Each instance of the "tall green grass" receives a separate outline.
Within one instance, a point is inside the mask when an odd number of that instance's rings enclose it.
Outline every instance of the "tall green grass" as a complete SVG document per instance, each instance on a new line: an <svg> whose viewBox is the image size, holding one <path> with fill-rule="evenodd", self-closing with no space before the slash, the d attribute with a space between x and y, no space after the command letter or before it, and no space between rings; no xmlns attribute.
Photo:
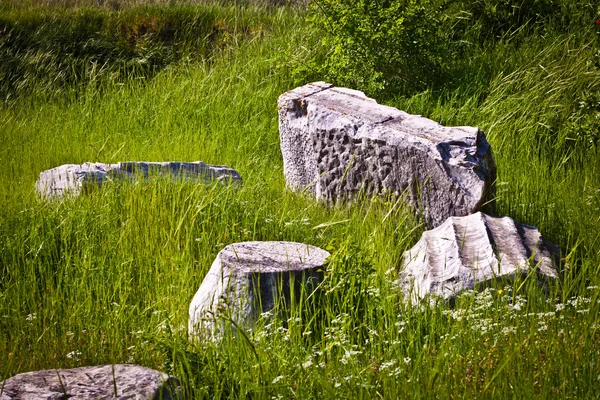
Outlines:
<svg viewBox="0 0 600 400"><path fill-rule="evenodd" d="M270 28L266 33L230 43L208 61L179 62L151 76L115 83L88 84L86 80L50 100L34 92L0 107L0 311L0 378L40 368L63 368L106 363L133 362L178 375L189 398L499 398L597 398L600 327L600 163L597 146L575 137L596 113L579 107L598 93L599 72L593 63L595 49L590 32L554 34L515 46L506 42L479 55L480 66L497 72L473 73L459 89L392 98L390 104L450 125L479 125L487 134L498 164L498 213L535 226L563 249L563 279L544 292L530 279L464 294L453 308L445 304L408 308L395 285L403 252L415 244L424 229L400 202L383 198L366 199L351 206L330 207L285 190L278 136L276 98L302 81L292 73L318 50L318 32L309 32L302 14L287 8L210 8L218 19L233 15L258 15ZM229 334L219 343L196 343L186 336L188 305L217 253L227 244L248 240L291 240L327 248L332 254L318 300L297 305L285 319L265 313L246 338ZM54 203L38 199L33 188L40 171L66 163L130 161L198 160L237 168L244 180L243 186L178 184L165 180L110 185L88 195Z"/></svg>
<svg viewBox="0 0 600 400"><path fill-rule="evenodd" d="M44 6L26 5L9 2L0 4L0 57L4 60L0 66L0 98L5 102L27 96L53 98L81 92L81 87L105 88L106 84L121 85L136 79L144 80L181 62L207 62L226 49L243 41L259 38L271 29L270 6L263 5L250 8L231 5L206 4L201 6L185 5L147 5L108 9L85 3L79 6Z"/></svg>

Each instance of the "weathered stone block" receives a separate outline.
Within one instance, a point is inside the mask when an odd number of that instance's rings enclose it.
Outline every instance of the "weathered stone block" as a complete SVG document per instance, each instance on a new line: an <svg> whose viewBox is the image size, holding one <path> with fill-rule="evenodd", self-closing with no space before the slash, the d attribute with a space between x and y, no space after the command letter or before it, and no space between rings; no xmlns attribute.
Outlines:
<svg viewBox="0 0 600 400"><path fill-rule="evenodd" d="M101 185L105 182L140 177L145 179L157 176L171 176L175 178L193 180L208 183L215 181L226 181L241 182L241 178L237 171L225 166L208 165L200 161L195 162L122 162L115 164L89 163L80 164L67 164L42 172L36 184L36 188L40 194L49 197L61 197L66 194L71 194L75 195Z"/></svg>
<svg viewBox="0 0 600 400"><path fill-rule="evenodd" d="M323 278L323 268L325 261L330 254L326 251L314 246L291 242L244 242L228 245L218 254L191 303L189 310L189 331L192 335L212 339L219 338L228 317L239 327L251 328L261 313L272 310L279 302L289 306L292 300L292 291L297 298L304 289L308 294L314 290Z"/></svg>
<svg viewBox="0 0 600 400"><path fill-rule="evenodd" d="M352 199L362 192L370 194L387 192L406 196L407 201L418 213L422 213L428 226L437 226L450 216L463 216L477 211L494 197L495 164L491 149L482 131L473 127L445 127L429 119L378 104L360 92L317 82L294 89L280 96L278 101L280 140L284 163L284 173L288 187L298 191L307 191L320 199L331 201Z"/></svg>
<svg viewBox="0 0 600 400"><path fill-rule="evenodd" d="M443 224L432 230L424 232L421 238L415 246L404 254L404 269L401 273L399 282L406 296L415 302L430 294L450 301L461 291L474 288L475 284L480 284L497 279L514 279L515 276L535 273L536 278L542 281L559 277L555 262L559 254L559 248L543 238L537 228L516 222L508 217L493 217L480 212L468 216L448 218Z"/></svg>
<svg viewBox="0 0 600 400"><path fill-rule="evenodd" d="M0 400L58 399L86 400L111 399L139 399L166 400L179 398L181 392L178 380L158 371L135 365L116 364L68 369L44 370L19 374L8 379L4 383L0 383L2 390Z"/></svg>

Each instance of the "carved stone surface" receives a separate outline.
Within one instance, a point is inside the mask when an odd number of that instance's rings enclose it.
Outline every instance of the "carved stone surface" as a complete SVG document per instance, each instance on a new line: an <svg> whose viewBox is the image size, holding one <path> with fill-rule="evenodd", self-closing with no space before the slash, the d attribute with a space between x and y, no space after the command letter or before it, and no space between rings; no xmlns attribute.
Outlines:
<svg viewBox="0 0 600 400"><path fill-rule="evenodd" d="M319 199L334 201L354 198L362 191L368 194L387 192L405 195L409 204L418 212L422 212L428 226L437 226L450 216L467 215L477 211L494 196L495 164L491 149L482 131L473 127L445 127L429 119L378 104L360 92L317 82L300 87L281 95L278 100L280 140L284 163L284 172L288 188L299 191L307 190Z"/></svg>
<svg viewBox="0 0 600 400"><path fill-rule="evenodd" d="M116 364L68 369L44 370L19 374L5 381L0 400L66 399L77 400L120 399L160 399L165 400L179 398L181 393L177 379L155 370L135 365Z"/></svg>
<svg viewBox="0 0 600 400"><path fill-rule="evenodd" d="M411 249L404 253L404 269L400 275L400 283L406 295L417 301L428 295L434 295L450 300L463 290L473 289L474 285L498 279L511 279L518 275L525 275L531 272L534 267L538 279L545 280L559 276L554 260L559 255L559 248L543 238L537 228L516 222L508 217L493 217L480 212L464 217L450 217L440 227L424 232L418 243Z"/></svg>
<svg viewBox="0 0 600 400"><path fill-rule="evenodd" d="M115 164L89 163L80 164L67 164L42 172L36 184L36 188L40 194L49 197L56 196L60 197L68 193L76 195L83 191L99 186L108 181L123 179L129 179L137 177L146 178L157 176L171 176L181 179L188 179L206 182L230 180L234 182L241 182L241 177L236 171L228 167L208 165L200 161L195 162L122 162Z"/></svg>
<svg viewBox="0 0 600 400"><path fill-rule="evenodd" d="M280 302L288 306L292 298L292 288L296 299L303 289L308 293L312 292L323 278L323 266L330 253L315 246L291 242L243 242L228 245L218 254L191 303L189 310L189 331L191 335L214 339L220 336L223 326L223 316L232 319L235 325L246 328L252 327L255 321L261 313L272 310Z"/></svg>

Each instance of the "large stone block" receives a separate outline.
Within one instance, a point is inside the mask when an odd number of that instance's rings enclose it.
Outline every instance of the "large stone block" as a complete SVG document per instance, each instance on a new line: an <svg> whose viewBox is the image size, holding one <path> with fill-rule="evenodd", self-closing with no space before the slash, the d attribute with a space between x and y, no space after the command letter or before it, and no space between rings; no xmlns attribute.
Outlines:
<svg viewBox="0 0 600 400"><path fill-rule="evenodd" d="M128 179L139 177L145 179L160 176L170 176L180 179L187 179L207 183L215 181L226 181L241 182L241 178L237 171L225 166L208 165L200 161L195 162L122 162L115 164L89 163L80 164L67 164L42 172L36 184L36 188L41 195L48 197L61 197L66 194L77 195L82 192L100 186L108 181Z"/></svg>
<svg viewBox="0 0 600 400"><path fill-rule="evenodd" d="M289 307L294 296L298 298L303 290L307 293L312 293L323 278L323 266L330 253L317 247L293 242L243 242L229 245L219 252L190 305L189 312L189 331L191 335L203 338L218 339L221 335L224 325L232 319L234 327L251 328L261 313L272 310L277 304Z"/></svg>
<svg viewBox="0 0 600 400"><path fill-rule="evenodd" d="M495 164L492 151L482 131L473 127L446 127L426 118L381 105L360 92L317 82L294 89L280 96L278 101L280 140L284 163L284 173L288 187L294 190L311 192L316 198L334 201L354 198L361 192L369 194L388 192L405 195L408 202L417 212L422 214L429 227L437 226L450 216L463 216L477 211L494 197Z"/></svg>
<svg viewBox="0 0 600 400"><path fill-rule="evenodd" d="M404 269L401 273L399 282L406 296L416 302L428 295L438 296L446 300L451 300L461 291L474 288L476 284L481 284L498 279L513 279L518 275L524 276L531 273L541 282L559 277L555 262L559 254L559 249L556 245L545 240L537 228L516 222L508 217L492 217L479 212L469 216L448 218L443 224L432 230L424 232L421 238L415 246L404 254Z"/></svg>
<svg viewBox="0 0 600 400"><path fill-rule="evenodd" d="M23 373L10 378L0 384L1 391L0 400L58 399L87 400L110 399L168 400L180 397L181 392L178 380L158 371L135 365L116 364L68 369L45 370Z"/></svg>

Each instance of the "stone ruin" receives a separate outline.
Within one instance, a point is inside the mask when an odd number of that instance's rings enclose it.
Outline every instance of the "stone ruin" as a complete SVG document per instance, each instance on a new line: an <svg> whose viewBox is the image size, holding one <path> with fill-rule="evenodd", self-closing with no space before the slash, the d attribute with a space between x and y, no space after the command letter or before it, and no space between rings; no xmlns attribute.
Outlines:
<svg viewBox="0 0 600 400"><path fill-rule="evenodd" d="M41 195L49 198L56 197L62 197L66 195L76 195L101 186L106 182L138 178L147 179L151 177L168 176L178 179L192 180L197 182L208 183L216 181L241 183L242 179L237 171L225 166L208 165L200 161L194 162L122 162L114 164L93 163L75 164L67 164L42 172L36 184L36 189Z"/></svg>
<svg viewBox="0 0 600 400"><path fill-rule="evenodd" d="M560 258L558 246L545 240L536 227L519 223L508 217L492 217L479 212L468 216L448 218L443 224L432 230L424 232L421 238L413 248L404 253L404 269L401 273L399 282L404 292L406 300L410 298L414 305L429 294L450 301L460 292L494 280L511 280L518 276L526 276L532 272L540 282L560 277L554 261Z"/></svg>
<svg viewBox="0 0 600 400"><path fill-rule="evenodd" d="M286 183L289 188L296 191L306 191L318 199L333 201L352 199L363 193L369 195L385 192L404 196L415 212L422 216L429 227L435 227L451 216L464 216L479 211L485 204L493 202L496 168L492 151L482 131L473 127L445 127L429 119L379 104L358 91L338 87L318 81L295 89L281 95L278 100L280 137Z"/></svg>
<svg viewBox="0 0 600 400"><path fill-rule="evenodd" d="M293 298L298 298L303 290L307 293L312 293L323 278L323 268L329 253L317 247L293 242L243 242L229 245L219 252L190 305L189 312L189 331L191 335L205 338L218 339L226 325L233 325L233 328L251 328L261 313L273 310L279 304L289 307Z"/></svg>
<svg viewBox="0 0 600 400"><path fill-rule="evenodd" d="M92 400L107 399L171 400L182 397L179 381L173 377L155 370L136 365L116 364L67 369L45 370L18 374L0 383L0 400L57 399Z"/></svg>
<svg viewBox="0 0 600 400"><path fill-rule="evenodd" d="M498 278L509 278L533 272L540 280L559 277L555 262L559 247L544 240L536 228L516 222L509 218L495 218L479 212L484 208L493 211L495 191L496 168L492 151L482 131L473 127L445 127L434 121L379 104L358 91L338 87L322 82L316 82L285 92L278 99L280 137L286 183L290 189L307 193L329 202L352 200L364 194L368 196L387 193L402 196L431 230L424 233L420 241L404 255L404 267L399 280L407 297L416 302L429 294L451 300L458 292Z"/></svg>

